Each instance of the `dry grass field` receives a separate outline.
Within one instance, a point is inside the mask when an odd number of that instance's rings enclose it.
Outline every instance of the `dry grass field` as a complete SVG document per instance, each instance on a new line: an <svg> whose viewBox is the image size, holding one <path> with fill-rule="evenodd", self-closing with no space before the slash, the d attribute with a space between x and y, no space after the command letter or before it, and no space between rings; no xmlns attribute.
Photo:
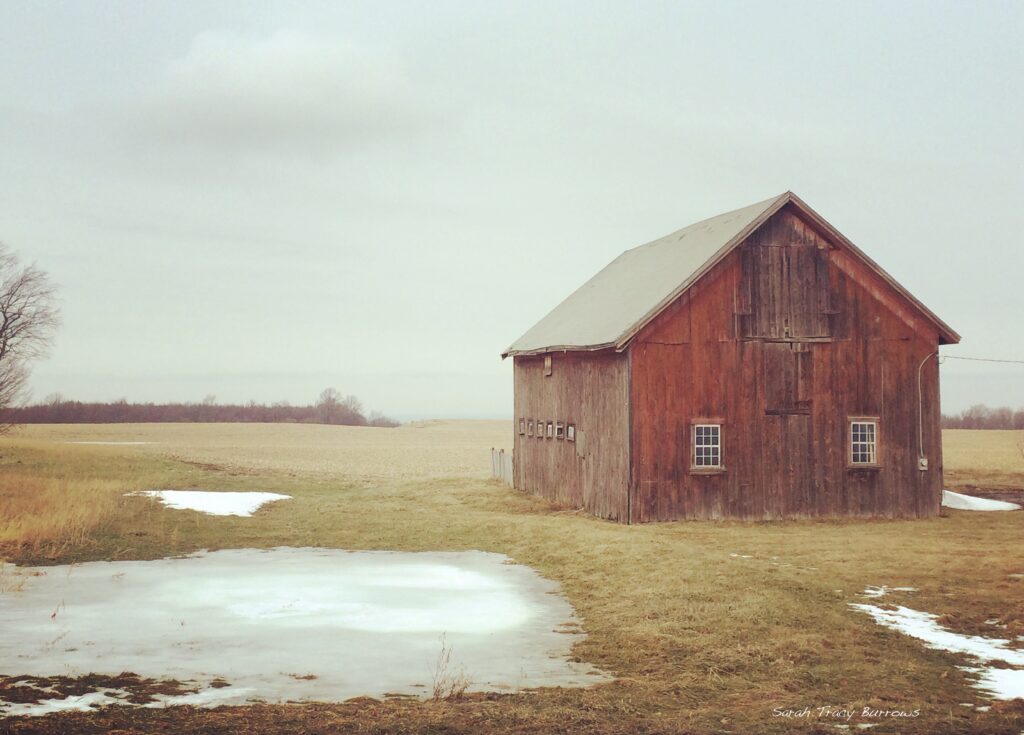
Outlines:
<svg viewBox="0 0 1024 735"><path fill-rule="evenodd" d="M509 422L432 422L393 429L256 425L34 426L0 439L0 555L18 564L153 558L202 548L316 546L356 549L449 550L478 549L503 553L561 583L589 633L575 655L615 675L615 682L585 690L550 689L512 695L474 695L451 701L357 700L339 704L138 710L124 708L0 721L0 733L113 732L244 733L478 733L843 732L827 719L775 717L776 708L845 706L921 712L918 717L861 719L875 733L1019 733L1024 727L1024 702L991 702L973 687L962 657L926 648L847 607L867 585L910 586L918 592L893 594L890 601L941 615L943 624L960 632L994 634L989 620L998 620L1004 637L1024 635L1024 513L949 513L924 521L834 521L767 523L674 523L627 527L556 509L487 479L490 447L511 445ZM995 432L949 432L946 438L947 471L956 484L995 485L1024 488L1024 461L1011 451L1019 437ZM165 509L149 498L122 496L125 490L160 487L288 492L295 500L266 506L252 518L216 517ZM129 445L67 444L72 441L153 442Z"/></svg>
<svg viewBox="0 0 1024 735"><path fill-rule="evenodd" d="M1024 431L994 430L981 431L975 430L945 430L943 434L945 473L947 486L1024 490Z"/></svg>
<svg viewBox="0 0 1024 735"><path fill-rule="evenodd" d="M487 450L492 446L511 450L513 425L507 421L422 421L382 430L360 427L295 424L112 424L90 425L30 425L19 428L16 438L21 441L36 439L48 444L55 442L139 442L137 446L121 447L199 465L206 465L236 474L270 473L363 482L396 481L435 477L484 478L488 476Z"/></svg>

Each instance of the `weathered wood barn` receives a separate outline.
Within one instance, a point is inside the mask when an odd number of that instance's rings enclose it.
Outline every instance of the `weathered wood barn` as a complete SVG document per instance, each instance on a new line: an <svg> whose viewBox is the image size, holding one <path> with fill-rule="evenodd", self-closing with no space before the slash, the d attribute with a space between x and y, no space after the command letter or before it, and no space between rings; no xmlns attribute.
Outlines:
<svg viewBox="0 0 1024 735"><path fill-rule="evenodd" d="M602 517L627 522L716 518L771 519L820 516L921 517L939 513L943 485L937 347L958 342L960 336L794 194L790 193L703 221L622 254L560 304L502 354L514 357L515 420L514 487Z"/></svg>

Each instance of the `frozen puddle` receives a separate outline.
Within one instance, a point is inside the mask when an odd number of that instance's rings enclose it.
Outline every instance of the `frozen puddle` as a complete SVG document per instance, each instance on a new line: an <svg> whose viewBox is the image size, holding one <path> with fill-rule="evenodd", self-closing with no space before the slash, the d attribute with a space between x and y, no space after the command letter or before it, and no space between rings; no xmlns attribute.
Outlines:
<svg viewBox="0 0 1024 735"><path fill-rule="evenodd" d="M430 696L436 683L445 688L465 682L469 691L511 691L527 687L586 686L608 680L590 665L568 661L572 645L583 638L573 611L556 584L498 554L479 552L355 552L308 548L279 548L270 550L226 550L153 561L101 562L17 570L28 579L20 591L0 595L0 673L15 677L134 673L149 679L177 679L195 690L181 694L158 694L145 706L242 704L251 701L338 701L361 695L380 697L388 693ZM125 692L98 688L96 693L65 699L57 697L26 705L0 700L0 715L32 715L122 701Z"/></svg>
<svg viewBox="0 0 1024 735"><path fill-rule="evenodd" d="M169 508L194 510L213 515L226 516L230 515L248 517L265 503L292 498L288 495L266 492L219 492L188 490L150 490L133 493L157 498Z"/></svg>
<svg viewBox="0 0 1024 735"><path fill-rule="evenodd" d="M968 655L984 664L1002 664L998 666L963 667L979 675L978 687L985 690L997 699L1007 699L1024 698L1024 650L1010 649L1008 640L964 635L945 629L936 622L937 616L929 613L898 606L891 610L868 604L850 603L851 607L868 614L879 624L920 640L928 647Z"/></svg>
<svg viewBox="0 0 1024 735"><path fill-rule="evenodd" d="M1008 502L976 497L953 492L948 490L943 490L942 506L959 510L978 511L1007 511L1020 510L1021 506L1017 504Z"/></svg>

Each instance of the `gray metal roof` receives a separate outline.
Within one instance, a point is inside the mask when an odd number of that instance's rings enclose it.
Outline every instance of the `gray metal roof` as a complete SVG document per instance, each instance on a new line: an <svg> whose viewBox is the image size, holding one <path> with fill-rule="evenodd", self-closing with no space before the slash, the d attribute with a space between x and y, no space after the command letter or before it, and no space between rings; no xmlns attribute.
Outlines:
<svg viewBox="0 0 1024 735"><path fill-rule="evenodd" d="M958 342L960 337L864 254L790 191L776 197L701 221L652 242L626 251L569 296L510 346L502 356L569 350L594 350L612 347L622 349L635 334L786 203L793 202L843 244L848 247L905 296L939 327L944 343Z"/></svg>

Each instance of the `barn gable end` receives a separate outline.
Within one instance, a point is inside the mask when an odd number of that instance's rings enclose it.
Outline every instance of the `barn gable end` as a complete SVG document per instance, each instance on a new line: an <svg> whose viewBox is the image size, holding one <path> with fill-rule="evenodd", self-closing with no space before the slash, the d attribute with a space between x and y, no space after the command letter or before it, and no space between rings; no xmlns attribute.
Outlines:
<svg viewBox="0 0 1024 735"><path fill-rule="evenodd" d="M763 519L828 515L881 516L920 516L937 514L942 489L937 366L933 360L922 369L924 450L932 468L926 474L918 470L917 368L937 347L940 335L933 325L912 317L907 301L886 292L883 280L827 239L795 209L782 209L634 337L630 344L633 476L630 489L633 521L703 518ZM850 417L878 417L881 428L882 468L851 469L846 454ZM700 419L722 424L723 472L692 471L692 427Z"/></svg>

